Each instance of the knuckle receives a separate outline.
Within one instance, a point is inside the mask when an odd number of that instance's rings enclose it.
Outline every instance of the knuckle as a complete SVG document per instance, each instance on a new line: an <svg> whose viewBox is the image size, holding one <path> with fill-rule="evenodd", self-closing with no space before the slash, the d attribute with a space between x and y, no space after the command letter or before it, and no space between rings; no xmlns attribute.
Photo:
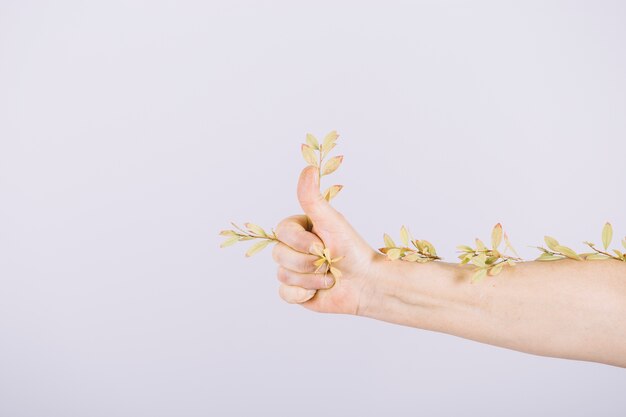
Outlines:
<svg viewBox="0 0 626 417"><path fill-rule="evenodd" d="M279 281L283 283L287 283L288 277L288 273L285 267L279 266L277 272L277 277Z"/></svg>
<svg viewBox="0 0 626 417"><path fill-rule="evenodd" d="M305 273L309 272L313 272L315 268L312 262L305 258L301 258L299 262L299 267L301 271Z"/></svg>

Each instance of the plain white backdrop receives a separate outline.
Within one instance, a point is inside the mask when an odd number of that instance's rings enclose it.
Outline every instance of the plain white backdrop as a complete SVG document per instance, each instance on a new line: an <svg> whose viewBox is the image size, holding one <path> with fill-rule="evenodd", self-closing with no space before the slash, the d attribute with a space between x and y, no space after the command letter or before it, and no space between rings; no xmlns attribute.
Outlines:
<svg viewBox="0 0 626 417"><path fill-rule="evenodd" d="M396 236L402 223L417 237L431 240L447 261L455 261L455 246L486 238L499 221L524 259L534 259L546 233L583 252L583 239L598 243L603 222L612 221L617 239L626 236L625 157L626 117L626 6L620 1L426 1L346 2L162 1L46 2L0 0L0 416L107 416L338 415L625 416L626 371L616 367L528 355L436 333L348 316L323 315L281 302L269 249L253 258L243 258L246 244L220 250L218 232L233 222L253 221L270 229L287 215L300 213L294 187L303 164L299 148L307 131L320 136L335 128L341 135L336 150L346 159L331 181L346 186L334 203L374 247L381 246L384 231Z"/></svg>

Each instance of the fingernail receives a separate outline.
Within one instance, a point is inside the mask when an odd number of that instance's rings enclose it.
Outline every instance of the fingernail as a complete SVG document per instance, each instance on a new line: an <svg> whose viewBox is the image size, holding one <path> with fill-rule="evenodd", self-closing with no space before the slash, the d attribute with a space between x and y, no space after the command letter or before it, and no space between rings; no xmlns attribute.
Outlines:
<svg viewBox="0 0 626 417"><path fill-rule="evenodd" d="M334 277L332 275L328 274L326 274L324 278L324 284L326 289L330 288L334 285L335 281Z"/></svg>

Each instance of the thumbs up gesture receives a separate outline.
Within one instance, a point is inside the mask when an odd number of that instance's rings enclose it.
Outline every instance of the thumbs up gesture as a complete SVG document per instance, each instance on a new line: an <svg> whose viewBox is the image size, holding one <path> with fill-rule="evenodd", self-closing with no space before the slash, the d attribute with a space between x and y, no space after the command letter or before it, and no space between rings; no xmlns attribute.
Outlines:
<svg viewBox="0 0 626 417"><path fill-rule="evenodd" d="M279 290L280 297L290 303L298 303L309 309L320 312L358 314L359 299L366 290L374 261L381 256L366 243L340 212L335 209L320 192L319 168L309 165L300 174L297 189L297 197L304 214L287 217L279 223L274 232L279 241L274 247L272 257L278 265L277 277L281 284ZM320 270L315 263L319 259L318 252L325 247L332 258L341 260L332 264L339 272Z"/></svg>

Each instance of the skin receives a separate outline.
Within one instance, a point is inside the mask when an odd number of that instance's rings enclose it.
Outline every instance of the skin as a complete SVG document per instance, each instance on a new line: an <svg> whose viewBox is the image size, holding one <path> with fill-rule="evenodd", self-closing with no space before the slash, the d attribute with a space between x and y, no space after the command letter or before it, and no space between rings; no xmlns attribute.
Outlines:
<svg viewBox="0 0 626 417"><path fill-rule="evenodd" d="M481 342L538 355L597 362L626 368L626 262L611 260L578 261L569 259L547 262L531 261L504 268L499 275L470 284L473 266L439 261L424 263L391 261L368 245L347 220L320 195L318 172L315 167L307 167L301 173L297 188L298 199L305 214L291 216L280 222L275 231L281 243L275 245L272 255L278 266L279 294L284 300L317 312L358 315L397 324L446 333ZM330 274L314 273L316 256L310 254L312 244L324 245L329 249L333 258L344 256L336 265L343 273L336 283Z"/></svg>

